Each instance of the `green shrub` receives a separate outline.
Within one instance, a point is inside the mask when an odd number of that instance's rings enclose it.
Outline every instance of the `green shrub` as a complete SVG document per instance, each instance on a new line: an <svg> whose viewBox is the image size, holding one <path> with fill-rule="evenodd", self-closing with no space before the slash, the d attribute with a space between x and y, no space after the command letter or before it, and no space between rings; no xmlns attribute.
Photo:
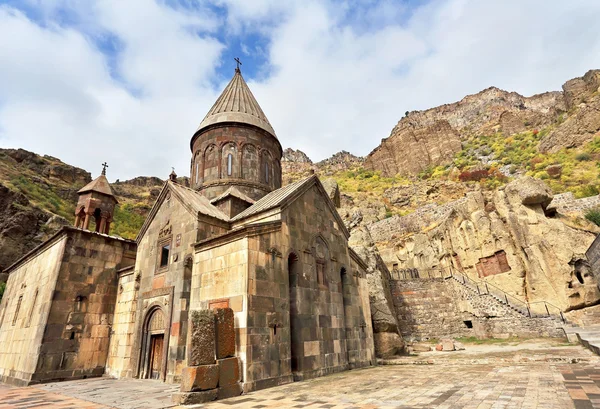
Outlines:
<svg viewBox="0 0 600 409"><path fill-rule="evenodd" d="M584 152L576 155L575 158L577 161L589 161L591 160L591 156L589 153L585 152Z"/></svg>
<svg viewBox="0 0 600 409"><path fill-rule="evenodd" d="M0 302L2 299L3 295L5 291L6 285L6 283L2 282L0 282Z"/></svg>
<svg viewBox="0 0 600 409"><path fill-rule="evenodd" d="M598 226L600 226L600 208L595 208L597 209L592 209L588 211L585 215L586 219L594 223Z"/></svg>

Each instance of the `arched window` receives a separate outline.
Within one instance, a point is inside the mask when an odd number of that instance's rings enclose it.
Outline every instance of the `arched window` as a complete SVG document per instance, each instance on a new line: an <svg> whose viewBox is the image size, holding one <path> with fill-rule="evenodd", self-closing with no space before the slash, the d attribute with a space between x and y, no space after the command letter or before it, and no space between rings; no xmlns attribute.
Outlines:
<svg viewBox="0 0 600 409"><path fill-rule="evenodd" d="M227 175L230 176L232 175L233 156L230 152L227 157Z"/></svg>
<svg viewBox="0 0 600 409"><path fill-rule="evenodd" d="M266 161L265 166L265 181L268 185L269 181L269 165Z"/></svg>
<svg viewBox="0 0 600 409"><path fill-rule="evenodd" d="M195 177L195 183L198 184L199 178L199 161L196 162Z"/></svg>

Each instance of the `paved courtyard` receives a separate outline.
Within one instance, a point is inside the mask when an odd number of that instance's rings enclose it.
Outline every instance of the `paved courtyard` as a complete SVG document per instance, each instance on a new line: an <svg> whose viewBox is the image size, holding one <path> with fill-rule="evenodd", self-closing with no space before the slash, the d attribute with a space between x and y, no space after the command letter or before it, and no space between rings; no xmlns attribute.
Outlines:
<svg viewBox="0 0 600 409"><path fill-rule="evenodd" d="M212 409L221 408L245 408L374 409L379 408L422 409L433 408L446 409L471 408L485 409L538 408L542 409L575 408L600 408L600 359L579 346L538 345L504 345L467 347L471 351L448 353L426 353L416 357L399 360L396 364L346 372L251 393L235 398L191 407ZM168 396L179 388L156 381L122 380L99 378L34 386L25 388L14 388L0 385L0 409L49 408L82 408L155 409L173 407Z"/></svg>

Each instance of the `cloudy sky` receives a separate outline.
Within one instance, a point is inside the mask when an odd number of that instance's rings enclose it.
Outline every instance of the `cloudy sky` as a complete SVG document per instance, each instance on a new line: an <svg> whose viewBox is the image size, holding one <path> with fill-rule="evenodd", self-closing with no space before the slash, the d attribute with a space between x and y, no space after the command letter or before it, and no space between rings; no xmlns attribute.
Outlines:
<svg viewBox="0 0 600 409"><path fill-rule="evenodd" d="M492 85L526 95L559 89L563 82L600 66L600 0L583 0L221 0L0 0L0 147L18 147L54 156L98 175L102 161L109 162L109 178L121 180L145 174L165 178L173 165L180 176L189 174L189 140L202 118L233 74L235 56L243 60L242 72L276 131L283 146L301 149L316 161L342 150L365 156L386 136L405 111L429 108L454 101Z"/></svg>

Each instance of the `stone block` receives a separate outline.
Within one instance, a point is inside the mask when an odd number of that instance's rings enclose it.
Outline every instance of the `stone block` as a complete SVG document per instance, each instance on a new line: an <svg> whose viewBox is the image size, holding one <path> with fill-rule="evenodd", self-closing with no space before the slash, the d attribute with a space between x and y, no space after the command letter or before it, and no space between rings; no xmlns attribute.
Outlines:
<svg viewBox="0 0 600 409"><path fill-rule="evenodd" d="M445 351L453 351L455 350L454 343L452 340L445 339L447 340L442 340L442 350Z"/></svg>
<svg viewBox="0 0 600 409"><path fill-rule="evenodd" d="M240 381L240 365L238 357L232 357L230 358L220 359L216 362L218 362L219 370L219 387L227 386L232 385Z"/></svg>
<svg viewBox="0 0 600 409"><path fill-rule="evenodd" d="M218 393L217 395L218 399L225 399L241 395L242 393L242 386L239 382L232 385L223 386L218 388Z"/></svg>
<svg viewBox="0 0 600 409"><path fill-rule="evenodd" d="M413 351L418 352L427 352L431 351L431 346L427 344L413 344L412 347Z"/></svg>
<svg viewBox="0 0 600 409"><path fill-rule="evenodd" d="M219 367L216 363L212 365L205 365L190 367L186 367L182 370L181 381L181 392L190 392L208 390L216 388L218 384L219 376Z"/></svg>
<svg viewBox="0 0 600 409"><path fill-rule="evenodd" d="M180 405L190 405L199 404L216 400L218 395L218 390L213 388L212 390L196 392L183 392L173 393L172 398L173 403Z"/></svg>
<svg viewBox="0 0 600 409"><path fill-rule="evenodd" d="M215 328L213 311L209 310L196 310L191 312L190 323L190 343L188 351L188 366L210 365L215 363Z"/></svg>
<svg viewBox="0 0 600 409"><path fill-rule="evenodd" d="M235 339L234 316L233 310L230 308L219 308L214 311L216 327L216 358L221 359L234 356L235 354Z"/></svg>

